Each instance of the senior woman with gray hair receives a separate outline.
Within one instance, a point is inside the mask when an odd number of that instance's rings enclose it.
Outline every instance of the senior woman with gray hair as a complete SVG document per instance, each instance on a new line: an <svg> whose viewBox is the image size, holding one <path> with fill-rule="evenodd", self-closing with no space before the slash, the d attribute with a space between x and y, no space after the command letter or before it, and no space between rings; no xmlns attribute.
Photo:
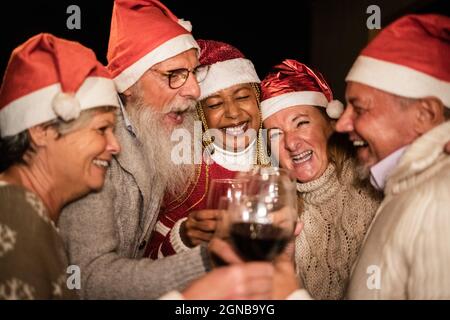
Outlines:
<svg viewBox="0 0 450 320"><path fill-rule="evenodd" d="M115 117L114 111L118 104L114 86L108 72L97 60L94 53L78 43L61 39L49 34L40 34L31 38L12 52L0 93L0 245L0 299L57 299L76 298L75 291L69 290L66 284L66 270L68 263L62 240L55 225L64 205L92 191L102 189L108 164L114 154L121 150L113 132Z"/></svg>

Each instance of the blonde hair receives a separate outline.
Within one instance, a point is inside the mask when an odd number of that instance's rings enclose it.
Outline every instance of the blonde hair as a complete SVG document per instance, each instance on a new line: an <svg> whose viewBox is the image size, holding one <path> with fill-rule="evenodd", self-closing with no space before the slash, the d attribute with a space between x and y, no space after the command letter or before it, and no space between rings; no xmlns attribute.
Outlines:
<svg viewBox="0 0 450 320"><path fill-rule="evenodd" d="M327 153L329 161L334 164L338 178L340 178L345 162L349 159L354 158L355 152L353 147L347 135L333 131L327 143ZM327 122L332 126L332 122L336 120L330 118L327 114L324 108L320 107L316 107Z"/></svg>

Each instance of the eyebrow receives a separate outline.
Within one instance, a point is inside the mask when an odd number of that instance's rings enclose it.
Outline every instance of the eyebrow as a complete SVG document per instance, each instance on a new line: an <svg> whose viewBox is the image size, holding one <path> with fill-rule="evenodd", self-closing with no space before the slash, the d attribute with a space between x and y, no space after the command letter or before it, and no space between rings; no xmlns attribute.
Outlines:
<svg viewBox="0 0 450 320"><path fill-rule="evenodd" d="M183 69L189 70L189 68L183 67L175 67L171 68L167 68L167 70L165 71L161 69L161 71L168 72L172 72L180 70L185 70ZM199 64L192 68L194 69L191 70L194 70L200 67L201 65Z"/></svg>
<svg viewBox="0 0 450 320"><path fill-rule="evenodd" d="M232 93L235 94L239 92L239 91L246 90L252 90L248 87L246 86L244 87L238 88Z"/></svg>
<svg viewBox="0 0 450 320"><path fill-rule="evenodd" d="M357 97L349 97L346 99L350 104L355 104L353 103L357 102L361 100Z"/></svg>
<svg viewBox="0 0 450 320"><path fill-rule="evenodd" d="M309 114L303 113L298 113L298 115L297 113L291 121L295 121L296 120L300 117L309 117Z"/></svg>

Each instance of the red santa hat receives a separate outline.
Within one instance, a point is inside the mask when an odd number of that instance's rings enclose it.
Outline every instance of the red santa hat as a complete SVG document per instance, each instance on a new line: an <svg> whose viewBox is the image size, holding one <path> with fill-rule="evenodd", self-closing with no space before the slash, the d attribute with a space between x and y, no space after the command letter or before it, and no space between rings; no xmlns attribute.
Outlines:
<svg viewBox="0 0 450 320"><path fill-rule="evenodd" d="M323 77L319 72L315 72L304 64L292 59L285 59L282 63L275 66L272 71L261 83L262 98L261 107L262 118L263 120L280 111L287 108L298 105L309 105L322 107L326 108L326 112L330 118L338 119L343 110L343 106L341 102L333 99L333 93Z"/></svg>
<svg viewBox="0 0 450 320"><path fill-rule="evenodd" d="M250 60L246 59L244 55L236 48L226 43L210 40L197 40L200 47L200 54L199 61L201 66L210 66L205 79L199 83L201 94L199 100L204 99L213 94L221 90L226 89L238 84L251 83L261 83L253 64Z"/></svg>
<svg viewBox="0 0 450 320"><path fill-rule="evenodd" d="M108 61L108 68L112 75L118 91L122 93L138 81L145 72L154 65L177 55L187 50L199 47L190 32L192 28L191 23L178 18L165 6L157 0L116 0L114 4L107 57Z"/></svg>
<svg viewBox="0 0 450 320"><path fill-rule="evenodd" d="M450 18L434 14L408 15L397 20L383 30L359 55L347 76L345 81L354 81L400 96L412 98L422 98L428 96L438 97L446 107L450 107Z"/></svg>
<svg viewBox="0 0 450 320"><path fill-rule="evenodd" d="M119 106L114 84L107 69L97 60L94 52L78 43L58 38L50 34L42 33L31 38L13 51L8 64L0 91L0 133L1 137L14 135L34 126L59 117L66 121L76 119L82 110L103 106Z"/></svg>

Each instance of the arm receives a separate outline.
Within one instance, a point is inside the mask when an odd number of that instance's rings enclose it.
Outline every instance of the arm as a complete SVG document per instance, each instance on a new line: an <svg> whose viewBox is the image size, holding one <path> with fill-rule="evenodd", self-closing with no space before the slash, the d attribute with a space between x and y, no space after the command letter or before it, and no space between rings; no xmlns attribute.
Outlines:
<svg viewBox="0 0 450 320"><path fill-rule="evenodd" d="M155 242L155 248L152 253L153 256L160 252L163 256L168 256L187 251L200 244L209 242L213 236L217 225L217 221L219 214L219 210L197 210L189 213L188 217L183 218L176 221L172 228L170 225L170 221L165 221L165 219L161 219L159 223L169 224L168 228L170 228L169 232L165 235L160 244Z"/></svg>
<svg viewBox="0 0 450 320"><path fill-rule="evenodd" d="M68 249L70 263L80 266L82 283L81 294L83 298L94 299L147 299L156 298L173 289L182 289L193 279L204 273L209 264L207 252L204 247L199 247L182 254L154 261L147 259L136 259L133 255L141 231L139 211L131 205L139 200L139 195L135 200L136 192L124 174L117 172L117 168L111 167L102 192L92 193L65 208L60 218L60 229Z"/></svg>

